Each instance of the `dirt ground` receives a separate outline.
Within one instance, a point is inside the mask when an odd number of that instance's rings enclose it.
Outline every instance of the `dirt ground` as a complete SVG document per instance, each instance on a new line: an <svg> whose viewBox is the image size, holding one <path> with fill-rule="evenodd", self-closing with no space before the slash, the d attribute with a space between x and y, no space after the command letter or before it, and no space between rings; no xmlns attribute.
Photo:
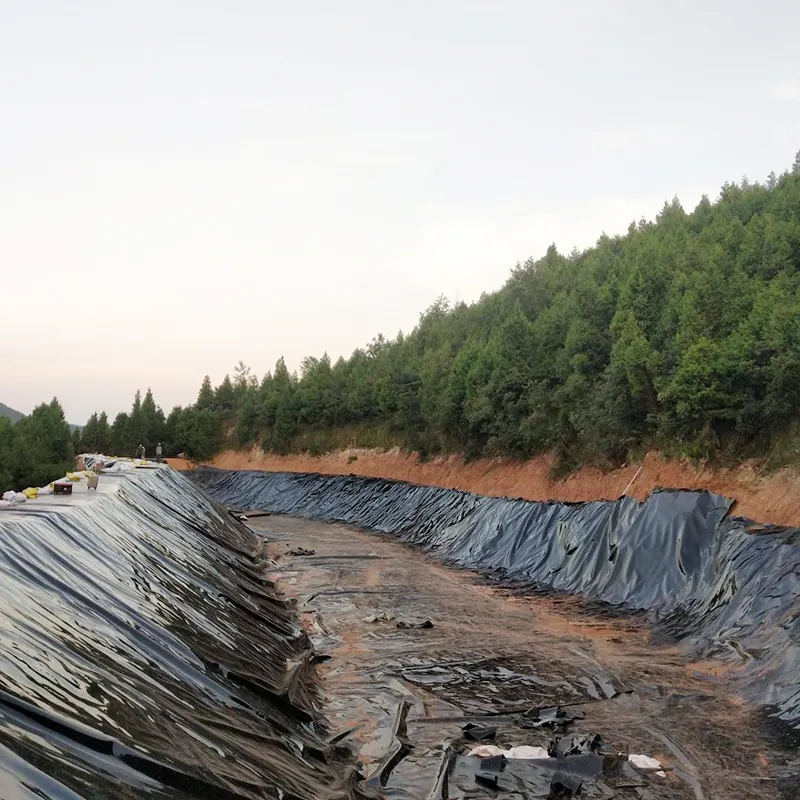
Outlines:
<svg viewBox="0 0 800 800"><path fill-rule="evenodd" d="M580 469L563 480L551 480L549 474L553 459L542 457L523 462L481 459L465 464L460 457L441 457L422 462L415 456L396 451L349 450L316 457L306 454L283 456L266 454L257 448L247 452L227 451L216 457L210 464L222 469L249 469L273 471L319 472L325 474L353 474L407 481L420 484L454 488L491 496L519 497L530 500L559 500L573 502L617 498L624 493L642 500L655 488L707 489L735 500L734 513L760 522L787 525L800 525L800 507L796 501L800 491L800 473L786 469L766 476L760 473L753 462L735 468L718 470L696 465L686 460L663 459L658 453L649 453L643 462L607 472L588 467ZM170 460L170 464L180 469L192 466L180 460Z"/></svg>
<svg viewBox="0 0 800 800"><path fill-rule="evenodd" d="M652 800L761 800L792 797L797 778L785 778L795 767L765 737L761 714L747 709L733 692L733 676L717 664L688 664L678 647L653 645L644 619L619 618L585 607L575 598L519 597L487 585L471 572L453 570L389 538L338 525L274 516L251 518L250 525L266 534L274 564L269 576L285 594L294 598L316 650L330 658L318 666L322 689L320 700L334 735L344 734L343 742L354 750L373 786L387 798L549 798L556 761L509 760L501 773L481 772L484 763L467 753L480 742L463 740L466 724L496 727L495 739L486 744L547 747L558 736L602 735L607 753L644 754L660 760L666 776L636 771L625 759L604 761L598 774L595 754L564 763L584 765L586 775L565 779L583 781L580 797ZM539 726L555 705L567 716L555 719L555 727ZM581 718L562 728L558 726L577 712ZM434 627L407 627L428 622Z"/></svg>

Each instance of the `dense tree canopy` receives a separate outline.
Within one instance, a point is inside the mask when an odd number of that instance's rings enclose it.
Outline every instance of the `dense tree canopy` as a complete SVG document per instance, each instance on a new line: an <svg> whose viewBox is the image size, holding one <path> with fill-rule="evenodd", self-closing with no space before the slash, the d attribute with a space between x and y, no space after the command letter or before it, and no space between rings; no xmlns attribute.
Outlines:
<svg viewBox="0 0 800 800"><path fill-rule="evenodd" d="M131 452L141 438L149 448L159 436L170 450L205 459L221 446L256 444L282 452L328 443L365 444L388 440L422 452L460 451L468 456L502 454L520 458L555 450L567 467L580 462L615 463L642 447L656 445L671 452L728 459L767 452L777 439L791 433L800 414L800 160L792 171L761 183L727 183L714 203L705 196L691 214L675 199L665 205L654 221L633 222L624 236L601 236L594 247L565 256L551 246L543 258L516 265L505 287L471 305L451 305L442 297L423 313L412 333L389 340L380 335L346 359L331 360L327 355L305 358L296 376L281 359L259 382L243 363L215 389L206 376L194 406L174 410L165 421L149 394L109 428L97 415L91 434L120 452Z"/></svg>
<svg viewBox="0 0 800 800"><path fill-rule="evenodd" d="M0 490L14 489L19 490L32 486L39 487L63 476L67 470L74 468L74 450L71 430L65 420L63 410L57 399L53 398L50 403L37 406L29 415L14 423L4 417L0 418Z"/></svg>

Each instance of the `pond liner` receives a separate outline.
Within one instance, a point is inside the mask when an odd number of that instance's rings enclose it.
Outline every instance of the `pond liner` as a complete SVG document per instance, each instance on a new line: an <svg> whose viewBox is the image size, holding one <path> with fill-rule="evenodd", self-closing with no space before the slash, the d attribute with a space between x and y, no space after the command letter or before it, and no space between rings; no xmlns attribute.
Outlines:
<svg viewBox="0 0 800 800"><path fill-rule="evenodd" d="M118 489L68 507L31 504L17 513L0 515L0 796L5 800L36 798L217 798L228 800L347 798L359 796L353 771L326 743L327 732L316 706L312 651L292 605L280 599L264 576L263 542L178 473L165 468L102 477L105 484L118 483Z"/></svg>
<svg viewBox="0 0 800 800"><path fill-rule="evenodd" d="M240 508L341 523L389 535L431 553L447 563L498 577L509 583L575 595L617 608L622 613L647 611L658 633L682 641L691 659L718 658L735 666L731 679L744 696L795 727L800 727L800 529L761 526L729 514L733 502L709 491L656 490L643 503L629 497L585 503L540 502L481 496L466 492L368 477L249 471L228 471L205 468L188 473L193 481L220 502Z"/></svg>

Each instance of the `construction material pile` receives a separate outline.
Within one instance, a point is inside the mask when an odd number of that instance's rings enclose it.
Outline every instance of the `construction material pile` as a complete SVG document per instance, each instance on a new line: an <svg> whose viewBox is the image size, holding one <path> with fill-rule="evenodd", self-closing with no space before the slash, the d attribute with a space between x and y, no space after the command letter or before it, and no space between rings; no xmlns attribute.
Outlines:
<svg viewBox="0 0 800 800"><path fill-rule="evenodd" d="M72 485L85 481L92 488L96 488L99 474L103 472L114 473L127 472L148 464L147 461L135 459L113 458L97 454L86 454L78 456L76 470L66 472L63 478L51 482L45 486L39 487L28 487L20 491L11 490L4 492L0 498L0 508L5 508L49 495L58 494L60 489L66 489L65 493L72 494Z"/></svg>

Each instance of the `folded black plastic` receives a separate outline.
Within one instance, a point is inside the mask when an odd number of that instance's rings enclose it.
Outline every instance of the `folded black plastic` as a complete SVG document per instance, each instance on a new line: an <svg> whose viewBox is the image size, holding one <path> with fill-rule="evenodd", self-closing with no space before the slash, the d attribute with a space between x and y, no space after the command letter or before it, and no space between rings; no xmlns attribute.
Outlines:
<svg viewBox="0 0 800 800"><path fill-rule="evenodd" d="M780 718L800 725L800 530L766 528L754 533L748 521L727 516L732 502L711 492L656 491L643 504L631 498L575 504L484 497L458 491L355 476L224 471L196 470L191 477L217 500L240 507L346 523L365 529L393 534L408 543L432 551L452 564L502 575L509 580L578 595L628 610L650 611L659 629L687 643L694 658L711 657L733 659L745 665L739 686L753 701L772 707Z"/></svg>
<svg viewBox="0 0 800 800"><path fill-rule="evenodd" d="M0 516L0 798L25 798L218 798L225 799L351 797L344 768L329 760L314 705L306 639L291 608L284 605L262 577L260 540L173 470L159 469L101 478L105 487L119 481L119 489L64 508L43 499Z"/></svg>

